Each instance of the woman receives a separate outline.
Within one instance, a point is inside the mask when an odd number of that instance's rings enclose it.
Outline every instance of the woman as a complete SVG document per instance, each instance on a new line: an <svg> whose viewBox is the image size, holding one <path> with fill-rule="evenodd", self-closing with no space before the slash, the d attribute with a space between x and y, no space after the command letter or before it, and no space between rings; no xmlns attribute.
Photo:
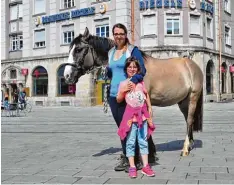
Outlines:
<svg viewBox="0 0 234 185"><path fill-rule="evenodd" d="M140 63L141 73L134 75L129 82L128 85L129 90L132 90L137 83L142 81L145 75L146 71L144 64L143 58L141 53L137 47L130 44L127 35L127 31L126 27L122 24L118 23L118 24L114 25L112 29L112 34L113 34L116 46L111 49L108 54L109 60L109 65L107 75L111 80L109 100L109 103L112 114L117 125L119 128L125 109L126 105L125 101L118 103L116 99L120 82L126 79L127 77L124 71L125 62L130 56L134 56ZM115 171L124 171L122 170L128 171L128 161L126 157L126 139L121 142L123 151L123 155L120 163L115 167ZM151 136L148 141L149 143L149 159L150 163L155 162L155 147ZM135 159L137 168L141 170L141 165L139 165L139 149L140 148L136 147L136 155Z"/></svg>

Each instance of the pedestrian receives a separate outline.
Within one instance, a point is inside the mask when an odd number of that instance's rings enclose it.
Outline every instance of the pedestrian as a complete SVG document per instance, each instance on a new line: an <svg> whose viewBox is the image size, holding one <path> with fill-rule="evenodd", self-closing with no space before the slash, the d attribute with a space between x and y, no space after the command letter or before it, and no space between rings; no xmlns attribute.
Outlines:
<svg viewBox="0 0 234 185"><path fill-rule="evenodd" d="M113 37L114 35L115 47L109 50L108 56L109 60L107 70L107 76L111 79L109 95L108 100L112 114L117 125L119 128L126 106L125 100L120 103L117 102L116 98L120 82L126 79L127 77L123 70L124 68L125 62L128 57L133 56L140 62L141 69L141 73L135 74L128 82L128 87L133 90L134 85L142 81L144 76L145 76L146 70L144 65L143 58L141 53L137 47L130 44L127 35L127 31L126 27L122 24L118 23L118 24L114 25L112 29ZM121 140L121 142L123 153L121 156L121 160L119 164L115 167L115 171L124 171L122 170L128 171L129 164L126 155L126 138L125 140ZM155 152L156 154L155 146L153 142L152 137L148 138L149 146L149 159L153 164L155 161ZM139 156L139 148L137 144L136 151L136 155L135 160L137 168L141 169L142 167Z"/></svg>
<svg viewBox="0 0 234 185"><path fill-rule="evenodd" d="M24 109L26 105L26 94L25 90L23 90L19 92L19 97L20 109Z"/></svg>
<svg viewBox="0 0 234 185"><path fill-rule="evenodd" d="M19 94L17 89L15 89L14 92L13 96L14 94L13 98L14 97L13 103L18 103L18 98L19 98L18 94Z"/></svg>
<svg viewBox="0 0 234 185"><path fill-rule="evenodd" d="M154 176L155 174L151 168L148 163L148 145L147 138L151 135L155 128L154 124L152 122L152 109L150 99L146 89L143 81L136 84L133 89L129 87L128 83L135 74L139 74L141 70L139 62L133 57L131 57L126 60L125 68L124 66L124 71L127 75L128 78L120 83L118 92L117 97L117 102L120 103L125 100L127 104L120 126L118 130L118 134L123 141L127 136L126 147L126 155L128 158L130 166L129 171L129 175L132 179L137 177L137 171L134 160L135 152L136 141L138 141L139 148L143 163L142 173L148 176Z"/></svg>

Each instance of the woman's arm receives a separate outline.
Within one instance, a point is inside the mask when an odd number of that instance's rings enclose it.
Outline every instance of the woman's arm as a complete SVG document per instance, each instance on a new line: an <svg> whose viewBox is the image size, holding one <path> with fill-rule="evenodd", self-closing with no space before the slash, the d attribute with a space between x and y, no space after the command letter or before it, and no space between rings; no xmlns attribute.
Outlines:
<svg viewBox="0 0 234 185"><path fill-rule="evenodd" d="M131 81L136 84L142 81L143 81L143 79L146 73L146 69L144 64L144 60L142 55L138 48L136 47L135 47L132 52L132 56L133 56L139 61L141 69L141 73L137 74L136 74L132 77L130 81Z"/></svg>
<svg viewBox="0 0 234 185"><path fill-rule="evenodd" d="M118 103L121 103L125 98L125 93L123 92L119 92L117 95L116 99Z"/></svg>

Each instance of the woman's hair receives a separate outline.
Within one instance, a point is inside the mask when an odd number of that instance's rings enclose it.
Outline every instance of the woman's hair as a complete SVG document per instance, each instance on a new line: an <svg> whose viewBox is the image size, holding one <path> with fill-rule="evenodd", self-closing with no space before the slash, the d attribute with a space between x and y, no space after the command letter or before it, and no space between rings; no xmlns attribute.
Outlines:
<svg viewBox="0 0 234 185"><path fill-rule="evenodd" d="M127 28L125 27L126 26L120 23L118 23L114 25L112 29L112 33L114 36L114 29L117 28L123 29L125 34L127 35ZM126 36L125 44L130 42L129 41L129 40Z"/></svg>
<svg viewBox="0 0 234 185"><path fill-rule="evenodd" d="M134 57L130 57L128 58L127 58L125 63L124 70L124 71L127 76L127 69L130 65L130 64L134 62L137 68L139 74L141 71L141 67L139 61Z"/></svg>

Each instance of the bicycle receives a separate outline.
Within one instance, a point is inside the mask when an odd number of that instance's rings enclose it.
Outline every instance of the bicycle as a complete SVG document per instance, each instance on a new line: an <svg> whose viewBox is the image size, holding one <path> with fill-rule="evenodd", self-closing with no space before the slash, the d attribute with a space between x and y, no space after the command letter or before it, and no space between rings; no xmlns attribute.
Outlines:
<svg viewBox="0 0 234 185"><path fill-rule="evenodd" d="M29 100L25 100L25 103L23 103L19 102L18 104L19 110L24 111L28 113L31 112L32 108L31 104L27 101Z"/></svg>

